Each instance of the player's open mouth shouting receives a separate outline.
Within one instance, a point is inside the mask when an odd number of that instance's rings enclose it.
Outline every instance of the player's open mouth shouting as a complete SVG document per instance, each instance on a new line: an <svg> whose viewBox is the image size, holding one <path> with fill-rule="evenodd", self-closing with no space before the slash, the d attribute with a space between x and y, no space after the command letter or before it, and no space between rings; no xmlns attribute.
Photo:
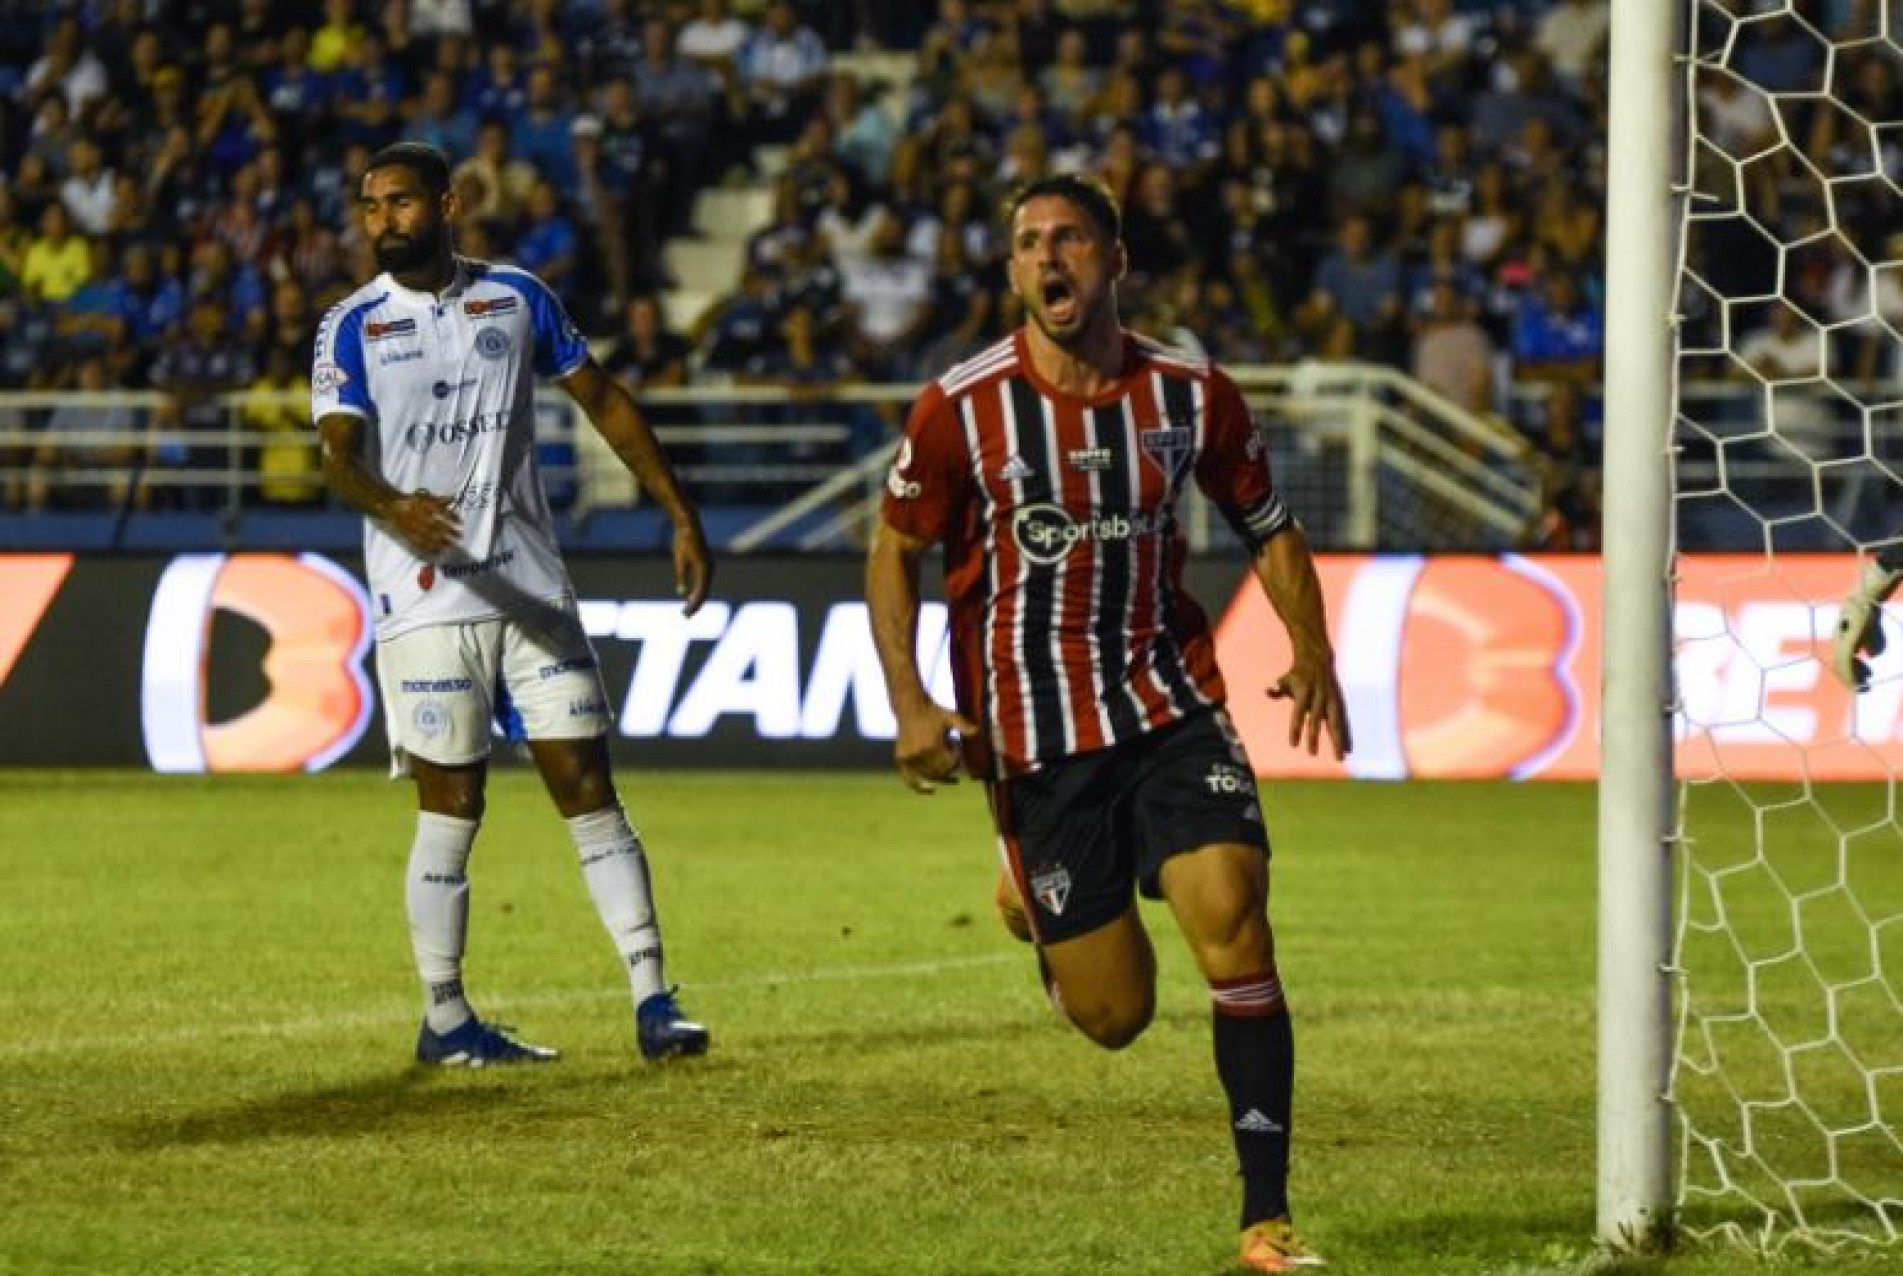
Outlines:
<svg viewBox="0 0 1903 1276"><path fill-rule="evenodd" d="M1078 300L1075 289L1069 279L1061 275L1051 274L1043 277L1040 284L1041 297L1046 316L1053 322L1060 325L1067 324L1077 317Z"/></svg>

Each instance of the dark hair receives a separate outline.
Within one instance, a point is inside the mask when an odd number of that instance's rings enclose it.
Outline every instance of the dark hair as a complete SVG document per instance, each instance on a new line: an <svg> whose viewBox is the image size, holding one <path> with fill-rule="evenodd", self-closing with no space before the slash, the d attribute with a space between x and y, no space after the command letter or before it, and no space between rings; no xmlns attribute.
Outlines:
<svg viewBox="0 0 1903 1276"><path fill-rule="evenodd" d="M382 168L393 167L406 168L418 178L431 196L441 196L450 189L450 170L448 162L442 151L432 145L413 141L402 141L385 146L371 156L365 167L365 175Z"/></svg>
<svg viewBox="0 0 1903 1276"><path fill-rule="evenodd" d="M1115 199L1104 185L1088 177L1066 173L1046 176L1027 182L1016 189L1011 197L1008 208L1008 219L1014 219L1017 212L1030 200L1043 197L1061 198L1073 204L1113 243L1121 239L1121 216Z"/></svg>

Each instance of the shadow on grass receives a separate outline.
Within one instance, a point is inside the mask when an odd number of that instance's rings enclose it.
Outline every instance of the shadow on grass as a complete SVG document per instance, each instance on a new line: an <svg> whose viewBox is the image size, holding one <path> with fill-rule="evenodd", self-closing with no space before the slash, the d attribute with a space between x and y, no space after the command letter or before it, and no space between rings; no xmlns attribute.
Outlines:
<svg viewBox="0 0 1903 1276"><path fill-rule="evenodd" d="M776 1028L752 1037L746 1046L764 1050L821 1049L836 1055L844 1051L856 1056L890 1053L907 1059L922 1051L951 1051L968 1046L999 1048L1027 1041L1035 1042L1075 1035L1075 1029L1058 1021L1047 1008L1030 1004L1022 1008L1014 1007L986 1021L952 1021L936 1019L900 1023L797 1026Z"/></svg>
<svg viewBox="0 0 1903 1276"><path fill-rule="evenodd" d="M122 1126L114 1142L125 1151L147 1151L204 1145L239 1144L285 1138L323 1138L366 1133L398 1133L416 1127L445 1128L445 1123L462 1122L472 1126L567 1116L567 1105L549 1102L564 1091L599 1086L599 1077L570 1072L565 1078L537 1073L534 1086L484 1084L493 1073L451 1073L413 1065L403 1071L351 1083L142 1120ZM526 1070L511 1070L514 1076L528 1075Z"/></svg>

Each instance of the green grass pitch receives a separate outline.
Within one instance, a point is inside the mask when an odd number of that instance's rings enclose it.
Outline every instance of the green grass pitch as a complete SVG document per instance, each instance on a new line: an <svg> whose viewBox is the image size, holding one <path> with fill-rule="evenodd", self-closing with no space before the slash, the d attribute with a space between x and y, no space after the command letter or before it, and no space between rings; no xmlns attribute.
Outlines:
<svg viewBox="0 0 1903 1276"><path fill-rule="evenodd" d="M363 771L290 778L177 779L122 773L0 773L0 1272L310 1273L1220 1273L1232 1257L1235 1185L1207 1035L1206 997L1165 915L1151 914L1162 966L1158 1021L1125 1053L1105 1054L1055 1023L1027 954L997 927L988 901L996 860L980 794L970 785L916 799L888 775L622 774L623 794L651 849L670 962L687 1006L716 1032L710 1057L654 1068L635 1057L624 987L556 817L529 774L499 768L474 863L470 987L481 1009L566 1052L551 1068L427 1074L408 1063L418 1013L401 904L411 793ZM1606 1265L1593 1257L1594 791L1580 785L1265 785L1277 850L1273 909L1299 1036L1295 1198L1304 1229L1341 1275L1611 1272L1710 1276L1774 1268L1729 1252ZM1787 1261L1775 1269L1903 1271L1896 1255Z"/></svg>

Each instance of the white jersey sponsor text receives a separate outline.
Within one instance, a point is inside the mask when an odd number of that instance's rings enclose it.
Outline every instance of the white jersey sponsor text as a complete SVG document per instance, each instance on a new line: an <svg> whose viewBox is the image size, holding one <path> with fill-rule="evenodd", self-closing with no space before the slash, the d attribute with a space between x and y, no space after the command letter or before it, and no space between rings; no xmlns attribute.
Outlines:
<svg viewBox="0 0 1903 1276"><path fill-rule="evenodd" d="M490 617L571 593L536 461L533 396L536 377L564 378L587 360L586 344L548 287L527 271L458 257L453 281L440 295L407 290L386 272L354 292L327 313L317 331L312 376L312 420L342 413L368 422L365 464L391 486L402 492L426 491L448 498L462 523L461 539L434 563L421 558L374 519L366 519L365 560L380 638L425 625Z"/></svg>

